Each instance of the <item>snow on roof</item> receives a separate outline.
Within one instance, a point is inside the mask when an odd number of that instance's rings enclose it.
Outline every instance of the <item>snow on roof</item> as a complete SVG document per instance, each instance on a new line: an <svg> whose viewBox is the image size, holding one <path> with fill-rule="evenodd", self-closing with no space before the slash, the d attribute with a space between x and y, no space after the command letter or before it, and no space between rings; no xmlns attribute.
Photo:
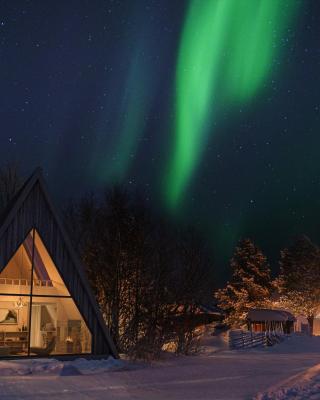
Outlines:
<svg viewBox="0 0 320 400"><path fill-rule="evenodd" d="M280 322L293 321L293 323L296 319L295 318L290 312L282 310L262 309L251 309L248 313L247 318L248 320L255 321L273 321Z"/></svg>

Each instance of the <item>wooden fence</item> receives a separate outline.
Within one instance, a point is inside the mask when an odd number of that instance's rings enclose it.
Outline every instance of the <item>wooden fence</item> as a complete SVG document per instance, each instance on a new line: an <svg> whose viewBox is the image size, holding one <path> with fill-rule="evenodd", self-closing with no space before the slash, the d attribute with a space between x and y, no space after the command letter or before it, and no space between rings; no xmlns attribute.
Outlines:
<svg viewBox="0 0 320 400"><path fill-rule="evenodd" d="M230 349L240 349L260 347L271 346L282 341L284 336L275 332L266 332L256 333L248 331L238 330L233 330L229 332L229 345Z"/></svg>

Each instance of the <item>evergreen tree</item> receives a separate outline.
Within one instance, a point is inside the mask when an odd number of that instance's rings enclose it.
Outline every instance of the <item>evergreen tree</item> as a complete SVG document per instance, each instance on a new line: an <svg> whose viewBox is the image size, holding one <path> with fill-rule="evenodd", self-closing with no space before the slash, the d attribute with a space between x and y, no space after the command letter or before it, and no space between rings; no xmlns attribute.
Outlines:
<svg viewBox="0 0 320 400"><path fill-rule="evenodd" d="M270 273L270 269L266 259L260 249L256 247L250 239L245 239L240 241L231 260L230 264L233 272L231 280L224 289L219 290L216 296L219 302L220 307L226 312L225 322L232 326L237 327L241 326L245 321L249 309L257 307L264 307L268 305L272 288Z"/></svg>
<svg viewBox="0 0 320 400"><path fill-rule="evenodd" d="M318 246L313 243L308 237L302 236L290 247L281 251L280 266L280 274L276 282L279 291L281 296L280 300L283 305L297 315L305 315L308 319L310 325L311 333L313 328L313 320L318 311L320 302L320 250Z"/></svg>

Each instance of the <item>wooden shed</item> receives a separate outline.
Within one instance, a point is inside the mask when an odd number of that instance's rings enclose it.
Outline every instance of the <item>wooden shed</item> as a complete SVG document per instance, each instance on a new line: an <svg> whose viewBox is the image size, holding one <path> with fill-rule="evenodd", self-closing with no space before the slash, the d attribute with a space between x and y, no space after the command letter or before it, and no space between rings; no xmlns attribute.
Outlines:
<svg viewBox="0 0 320 400"><path fill-rule="evenodd" d="M60 355L81 355L85 354L118 356L117 352L86 278L84 269L72 246L55 208L48 194L41 170L37 169L25 183L13 199L0 220L0 356L37 356Z"/></svg>
<svg viewBox="0 0 320 400"><path fill-rule="evenodd" d="M276 309L277 310L269 309L250 309L247 316L248 327L250 331L255 332L275 332L289 334L293 332L294 328L295 317L288 311Z"/></svg>

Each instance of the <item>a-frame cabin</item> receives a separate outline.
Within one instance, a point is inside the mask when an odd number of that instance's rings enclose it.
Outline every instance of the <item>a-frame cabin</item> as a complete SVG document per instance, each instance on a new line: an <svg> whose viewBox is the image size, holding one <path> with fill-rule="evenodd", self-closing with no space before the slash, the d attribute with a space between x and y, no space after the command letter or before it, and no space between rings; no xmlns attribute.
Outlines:
<svg viewBox="0 0 320 400"><path fill-rule="evenodd" d="M25 183L10 203L0 220L0 357L23 356L76 355L88 354L117 356L117 352L90 288L83 267L70 242L56 210L50 200L42 174L41 169L37 169Z"/></svg>

